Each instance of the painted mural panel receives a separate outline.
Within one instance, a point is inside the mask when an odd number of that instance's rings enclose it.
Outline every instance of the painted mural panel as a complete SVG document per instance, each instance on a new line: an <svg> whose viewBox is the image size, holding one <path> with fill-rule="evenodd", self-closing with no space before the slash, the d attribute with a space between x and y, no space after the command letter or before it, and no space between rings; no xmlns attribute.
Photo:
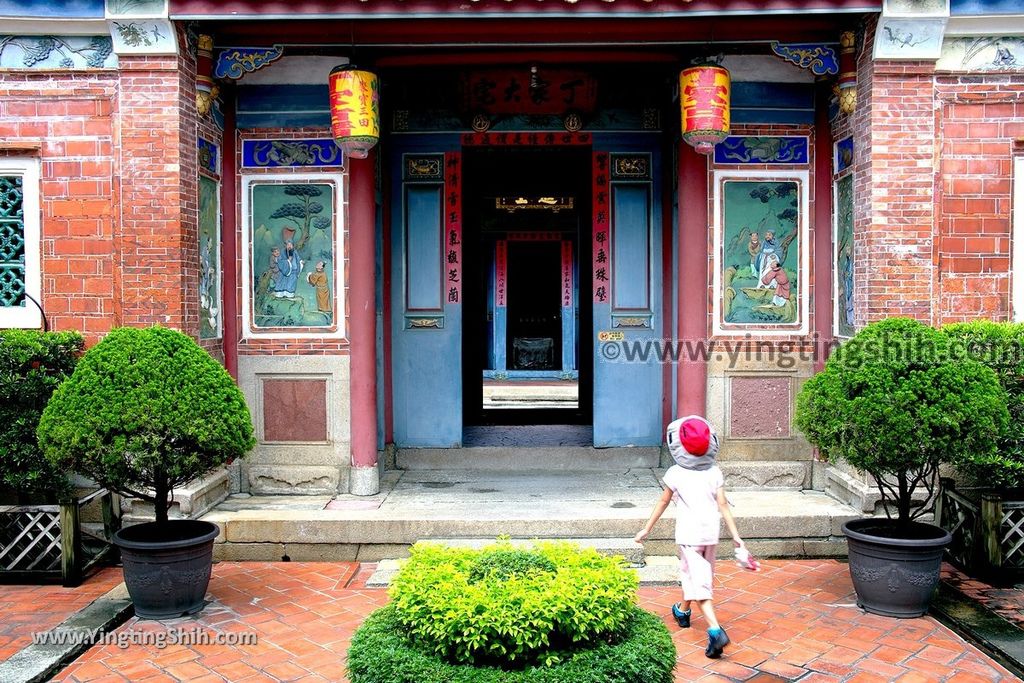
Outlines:
<svg viewBox="0 0 1024 683"><path fill-rule="evenodd" d="M854 251L853 228L853 174L848 174L835 182L835 232L834 239L836 264L834 264L836 309L835 316L837 334L842 337L851 337L854 332Z"/></svg>
<svg viewBox="0 0 1024 683"><path fill-rule="evenodd" d="M730 180L723 183L722 196L721 322L726 325L749 326L799 324L801 307L797 297L801 287L800 184L793 180Z"/></svg>
<svg viewBox="0 0 1024 683"><path fill-rule="evenodd" d="M218 338L221 333L221 271L218 198L218 183L211 178L199 176L199 243L200 265L199 290L200 308L200 338Z"/></svg>
<svg viewBox="0 0 1024 683"><path fill-rule="evenodd" d="M305 182L273 183L250 182L247 218L251 236L248 270L252 328L270 330L305 328L336 328L338 307L339 255L335 248L338 228L336 186L333 182L309 180Z"/></svg>

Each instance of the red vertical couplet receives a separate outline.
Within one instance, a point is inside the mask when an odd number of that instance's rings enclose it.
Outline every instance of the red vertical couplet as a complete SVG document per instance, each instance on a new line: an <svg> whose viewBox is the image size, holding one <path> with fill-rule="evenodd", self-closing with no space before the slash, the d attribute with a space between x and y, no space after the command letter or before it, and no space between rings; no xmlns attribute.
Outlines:
<svg viewBox="0 0 1024 683"><path fill-rule="evenodd" d="M498 240L496 244L495 271L496 285L495 289L496 307L506 307L507 269L507 242L504 240Z"/></svg>
<svg viewBox="0 0 1024 683"><path fill-rule="evenodd" d="M609 197L609 156L607 152L593 152L593 159L593 272L593 303L606 303L610 296L610 267L609 238L610 234Z"/></svg>
<svg viewBox="0 0 1024 683"><path fill-rule="evenodd" d="M561 269L562 275L561 279L562 285L561 306L566 309L573 306L573 251L571 241L563 240L561 243Z"/></svg>
<svg viewBox="0 0 1024 683"><path fill-rule="evenodd" d="M461 204L461 154L457 152L445 153L445 261L443 265L446 285L446 302L452 304L461 304L462 251Z"/></svg>

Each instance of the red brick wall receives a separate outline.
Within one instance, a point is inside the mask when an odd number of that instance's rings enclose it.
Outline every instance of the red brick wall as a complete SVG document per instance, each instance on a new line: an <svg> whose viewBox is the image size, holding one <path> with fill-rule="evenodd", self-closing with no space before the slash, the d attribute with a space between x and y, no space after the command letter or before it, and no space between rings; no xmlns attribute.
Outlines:
<svg viewBox="0 0 1024 683"><path fill-rule="evenodd" d="M118 71L6 72L0 75L0 150L5 155L35 156L41 160L42 303L51 329L82 331L91 344L114 326L163 324L196 335L198 327L195 149L194 70L189 57L120 57Z"/></svg>
<svg viewBox="0 0 1024 683"><path fill-rule="evenodd" d="M1007 321L1013 312L1010 296L1012 166L1015 139L1024 138L1024 75L990 74L986 75L943 75L937 78L937 111L941 141L938 229L938 294L936 319L941 323L982 318Z"/></svg>
<svg viewBox="0 0 1024 683"><path fill-rule="evenodd" d="M48 74L7 72L0 77L0 139L7 155L34 156L41 159L42 303L51 329L82 331L91 342L117 324L119 296L114 238L118 207L115 146L118 75L106 72Z"/></svg>
<svg viewBox="0 0 1024 683"><path fill-rule="evenodd" d="M859 142L855 202L856 236L858 240L856 294L858 301L858 324L893 316L905 316L932 322L934 285L933 250L935 242L935 175L937 155L934 103L933 64L913 62L875 62L869 75L870 94L854 124Z"/></svg>

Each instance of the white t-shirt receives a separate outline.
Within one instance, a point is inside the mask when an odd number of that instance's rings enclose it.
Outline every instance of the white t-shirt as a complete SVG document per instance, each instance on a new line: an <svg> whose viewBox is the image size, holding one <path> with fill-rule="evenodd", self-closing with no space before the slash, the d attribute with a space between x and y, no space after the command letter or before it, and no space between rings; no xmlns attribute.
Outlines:
<svg viewBox="0 0 1024 683"><path fill-rule="evenodd" d="M678 545L699 546L718 544L720 527L720 513L717 500L717 492L724 484L723 474L717 464L705 470L692 470L674 465L667 470L663 482L673 493L673 499L677 506L675 540Z"/></svg>

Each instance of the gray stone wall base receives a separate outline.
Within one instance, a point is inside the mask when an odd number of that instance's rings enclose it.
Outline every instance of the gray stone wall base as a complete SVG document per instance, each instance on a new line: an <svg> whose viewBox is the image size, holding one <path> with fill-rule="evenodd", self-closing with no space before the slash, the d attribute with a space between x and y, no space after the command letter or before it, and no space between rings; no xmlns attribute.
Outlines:
<svg viewBox="0 0 1024 683"><path fill-rule="evenodd" d="M312 465L292 465L275 464L271 465L253 465L248 467L249 490L254 495L283 494L334 494L347 487L347 470L334 466Z"/></svg>

